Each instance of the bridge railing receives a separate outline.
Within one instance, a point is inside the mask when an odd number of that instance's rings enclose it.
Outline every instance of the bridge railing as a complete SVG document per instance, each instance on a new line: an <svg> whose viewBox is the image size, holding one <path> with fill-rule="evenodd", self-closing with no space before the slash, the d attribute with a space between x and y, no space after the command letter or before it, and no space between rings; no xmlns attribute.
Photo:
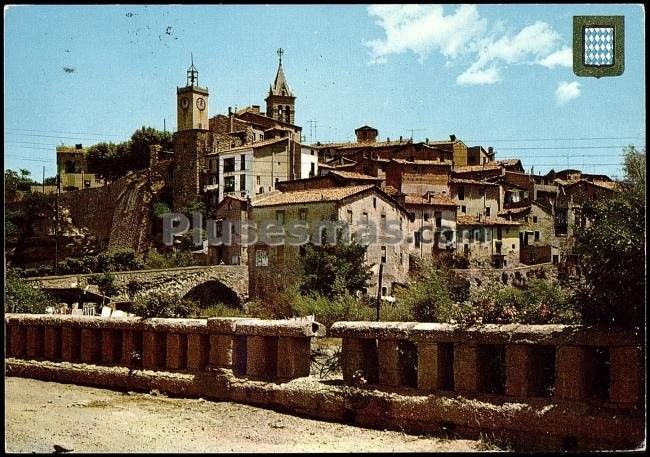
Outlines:
<svg viewBox="0 0 650 457"><path fill-rule="evenodd" d="M630 333L599 330L576 326L548 325L486 325L462 328L456 325L427 323L387 322L337 322L331 328L328 336L342 337L342 368L344 381L351 384L366 383L389 387L411 387L423 391L443 391L467 394L491 394L499 396L504 400L537 397L592 402L618 408L640 408L644 400L644 349L639 338Z"/></svg>
<svg viewBox="0 0 650 457"><path fill-rule="evenodd" d="M133 369L196 372L220 368L232 368L235 375L256 379L281 381L309 375L311 338L324 334L324 327L316 322L280 321L240 318L185 319L137 318L110 319L89 316L5 314L7 356L16 358L127 367Z"/></svg>

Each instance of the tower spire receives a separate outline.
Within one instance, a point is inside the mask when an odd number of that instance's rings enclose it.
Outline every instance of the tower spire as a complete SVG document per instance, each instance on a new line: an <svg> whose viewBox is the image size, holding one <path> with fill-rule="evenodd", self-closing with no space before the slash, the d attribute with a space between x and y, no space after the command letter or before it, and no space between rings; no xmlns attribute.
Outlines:
<svg viewBox="0 0 650 457"><path fill-rule="evenodd" d="M187 73L187 80L186 85L189 86L198 86L198 71L194 65L193 60L193 53L191 53L191 66L188 68Z"/></svg>
<svg viewBox="0 0 650 457"><path fill-rule="evenodd" d="M279 57L279 66L283 65L282 64L282 55L284 54L284 50L281 48L280 47L277 51L277 53Z"/></svg>

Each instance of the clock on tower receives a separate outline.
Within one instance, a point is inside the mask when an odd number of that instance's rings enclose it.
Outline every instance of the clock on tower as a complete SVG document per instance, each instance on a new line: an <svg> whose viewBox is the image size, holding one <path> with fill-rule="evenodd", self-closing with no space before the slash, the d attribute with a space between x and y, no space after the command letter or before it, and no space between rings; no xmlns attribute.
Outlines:
<svg viewBox="0 0 650 457"><path fill-rule="evenodd" d="M208 105L208 89L198 86L198 72L193 63L193 58L191 65L187 71L187 79L186 86L181 88L177 88L177 131L192 130L209 130Z"/></svg>

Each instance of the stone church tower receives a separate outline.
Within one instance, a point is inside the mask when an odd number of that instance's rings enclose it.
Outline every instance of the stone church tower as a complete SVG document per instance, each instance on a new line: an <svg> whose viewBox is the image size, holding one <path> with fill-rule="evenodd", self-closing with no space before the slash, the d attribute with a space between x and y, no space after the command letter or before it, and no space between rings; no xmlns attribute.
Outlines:
<svg viewBox="0 0 650 457"><path fill-rule="evenodd" d="M266 99L266 116L276 120L292 124L295 122L295 97L287 82L283 71L282 62L282 54L285 52L281 48L277 51L279 58L279 64L274 83L270 86L269 93Z"/></svg>
<svg viewBox="0 0 650 457"><path fill-rule="evenodd" d="M178 211L198 199L201 192L201 171L204 166L206 154L212 152L212 136L209 130L208 101L208 89L198 86L198 72L193 63L193 58L191 65L187 71L186 87L177 88L177 131L174 135L173 197L173 210Z"/></svg>

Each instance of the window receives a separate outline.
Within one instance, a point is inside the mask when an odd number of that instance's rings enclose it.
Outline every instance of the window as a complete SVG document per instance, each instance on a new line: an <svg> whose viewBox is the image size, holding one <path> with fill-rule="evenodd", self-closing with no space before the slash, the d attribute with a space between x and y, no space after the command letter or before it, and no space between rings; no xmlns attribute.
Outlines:
<svg viewBox="0 0 650 457"><path fill-rule="evenodd" d="M303 208L299 210L299 219L302 220L307 220L307 209L305 208Z"/></svg>
<svg viewBox="0 0 650 457"><path fill-rule="evenodd" d="M310 168L309 177L314 177L315 175L315 163L313 162L311 163L310 164ZM313 155L313 152L312 153Z"/></svg>
<svg viewBox="0 0 650 457"><path fill-rule="evenodd" d="M526 217L525 215L524 220L527 224L529 220L529 217L527 216Z"/></svg>
<svg viewBox="0 0 650 457"><path fill-rule="evenodd" d="M442 225L442 212L438 211L435 211L435 221L436 227L441 227Z"/></svg>
<svg viewBox="0 0 650 457"><path fill-rule="evenodd" d="M533 223L537 223L538 219L537 216L533 216Z"/></svg>
<svg viewBox="0 0 650 457"><path fill-rule="evenodd" d="M380 219L381 230L386 228L386 214L381 214Z"/></svg>
<svg viewBox="0 0 650 457"><path fill-rule="evenodd" d="M360 221L364 224L368 224L368 213L364 211L362 214L362 221Z"/></svg>
<svg viewBox="0 0 650 457"><path fill-rule="evenodd" d="M464 186L460 186L458 190L458 199L460 200L464 200L465 196L465 191Z"/></svg>
<svg viewBox="0 0 650 457"><path fill-rule="evenodd" d="M376 197L373 197L373 207L375 210L377 206L376 203Z"/></svg>
<svg viewBox="0 0 650 457"><path fill-rule="evenodd" d="M500 227L497 227L497 240L501 240L502 238L502 227L498 226Z"/></svg>
<svg viewBox="0 0 650 457"><path fill-rule="evenodd" d="M485 210L485 214L488 218L491 214L491 209L490 207L486 207Z"/></svg>
<svg viewBox="0 0 650 457"><path fill-rule="evenodd" d="M421 233L419 232L414 232L415 249L420 247Z"/></svg>
<svg viewBox="0 0 650 457"><path fill-rule="evenodd" d="M225 158L224 160L223 171L226 172L231 172L235 171L235 158Z"/></svg>
<svg viewBox="0 0 650 457"><path fill-rule="evenodd" d="M246 190L246 175L242 174L241 176L240 174L240 191L242 191Z"/></svg>
<svg viewBox="0 0 650 457"><path fill-rule="evenodd" d="M304 257L306 253L306 249L304 245L301 245L299 248L299 253L300 257Z"/></svg>
<svg viewBox="0 0 650 457"><path fill-rule="evenodd" d="M221 237L222 235L223 226L223 222L222 221L218 221L216 224L216 235L217 237Z"/></svg>
<svg viewBox="0 0 650 457"><path fill-rule="evenodd" d="M260 185L261 181L261 177L258 175L256 178L257 185Z"/></svg>
<svg viewBox="0 0 650 457"><path fill-rule="evenodd" d="M284 210L276 210L276 220L277 224L282 225L284 224L284 218L285 214Z"/></svg>
<svg viewBox="0 0 650 457"><path fill-rule="evenodd" d="M347 210L347 223L351 225L353 220L353 214L352 210Z"/></svg>
<svg viewBox="0 0 650 457"><path fill-rule="evenodd" d="M427 212L425 212L423 216L424 220L424 221L428 221L429 219L429 213Z"/></svg>
<svg viewBox="0 0 650 457"><path fill-rule="evenodd" d="M383 296L387 296L387 287L383 286L382 288L381 295Z"/></svg>
<svg viewBox="0 0 650 457"><path fill-rule="evenodd" d="M381 249L381 263L386 263L386 246L382 246Z"/></svg>
<svg viewBox="0 0 650 457"><path fill-rule="evenodd" d="M234 192L235 190L235 177L233 176L229 176L224 178L224 192Z"/></svg>
<svg viewBox="0 0 650 457"><path fill-rule="evenodd" d="M400 264L403 264L404 263L403 258L403 253L404 252L400 251Z"/></svg>
<svg viewBox="0 0 650 457"><path fill-rule="evenodd" d="M466 212L466 207L467 206L463 205L461 207L461 213L465 214Z"/></svg>
<svg viewBox="0 0 650 457"><path fill-rule="evenodd" d="M258 249L260 250L256 250L255 263L256 266L261 267L259 266L264 267L268 266L268 254L266 250Z"/></svg>
<svg viewBox="0 0 650 457"><path fill-rule="evenodd" d="M245 170L246 168L245 164L245 160L246 156L242 154L241 156L240 154L240 164L241 170Z"/></svg>
<svg viewBox="0 0 650 457"><path fill-rule="evenodd" d="M273 187L277 187L277 185L279 182L279 178L275 178L275 186Z"/></svg>
<svg viewBox="0 0 650 457"><path fill-rule="evenodd" d="M415 219L415 212L410 212L409 215L410 218L413 222Z"/></svg>
<svg viewBox="0 0 650 457"><path fill-rule="evenodd" d="M534 240L536 241L540 241L540 233L539 231L535 231L534 234Z"/></svg>

